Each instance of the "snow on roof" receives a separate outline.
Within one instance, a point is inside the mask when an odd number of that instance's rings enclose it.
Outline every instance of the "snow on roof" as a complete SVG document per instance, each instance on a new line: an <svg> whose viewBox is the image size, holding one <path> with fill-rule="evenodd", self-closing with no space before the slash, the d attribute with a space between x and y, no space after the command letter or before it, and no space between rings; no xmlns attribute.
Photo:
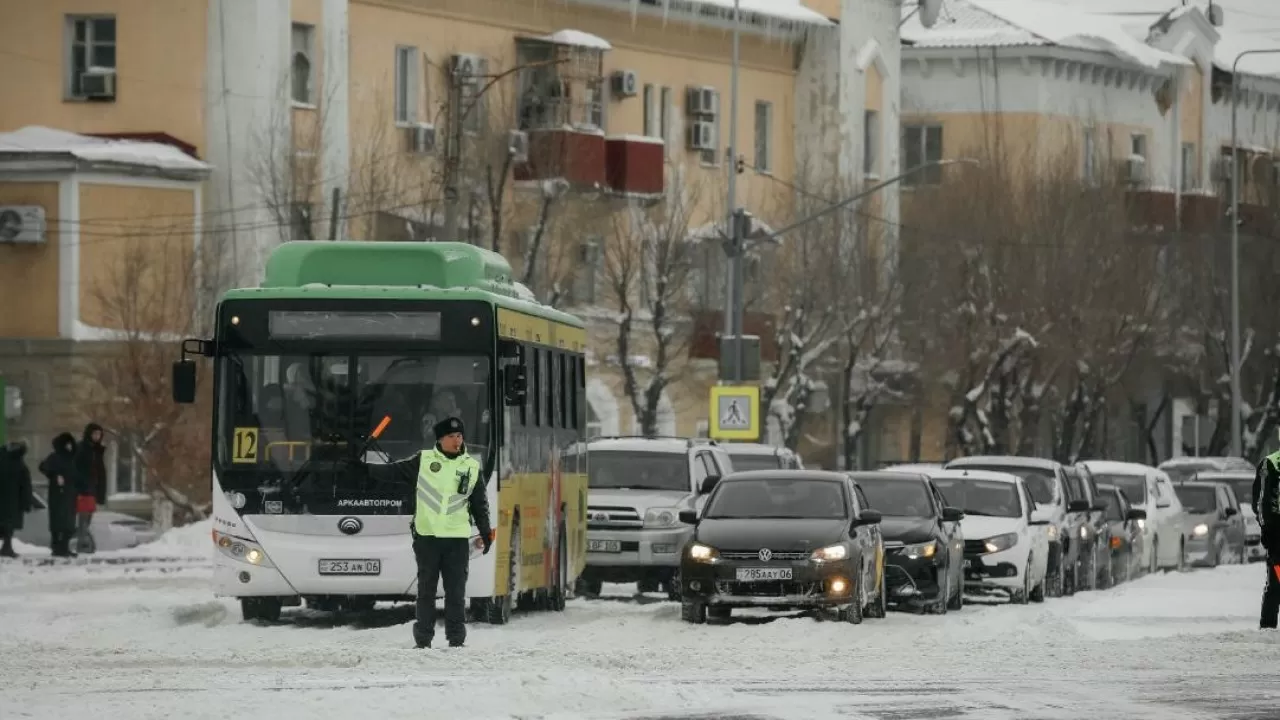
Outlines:
<svg viewBox="0 0 1280 720"><path fill-rule="evenodd" d="M1030 467L1045 469L1055 469L1061 465L1053 459L1027 456L999 455L976 455L956 458L946 464L946 469L959 469L975 465L986 465L1005 468Z"/></svg>
<svg viewBox="0 0 1280 720"><path fill-rule="evenodd" d="M612 44L600 37L586 32L573 29L563 29L536 39L548 43L573 46L594 49L604 51L612 50Z"/></svg>
<svg viewBox="0 0 1280 720"><path fill-rule="evenodd" d="M1092 473L1106 475L1144 475L1157 471L1153 467L1137 463L1117 461L1093 460L1080 462Z"/></svg>
<svg viewBox="0 0 1280 720"><path fill-rule="evenodd" d="M823 15L804 6L800 0L739 0L739 10L743 15L752 14L776 20L825 26L833 26L832 21ZM734 5L734 0L659 0L664 15L674 8L690 10L698 12L704 9L717 9L724 11L725 19L730 19ZM630 0L633 13L639 8L640 0Z"/></svg>
<svg viewBox="0 0 1280 720"><path fill-rule="evenodd" d="M37 154L64 154L89 163L109 163L151 168L163 171L208 172L211 166L188 155L172 145L152 142L98 138L41 126L27 126L18 130L0 134L0 155Z"/></svg>
<svg viewBox="0 0 1280 720"><path fill-rule="evenodd" d="M1168 64L1190 64L1186 58L1151 47L1132 35L1118 19L1081 12L1075 8L1044 0L949 0L937 24L931 29L924 28L913 15L902 28L902 38L917 47L970 47L1051 45L1106 53L1131 63L1153 69Z"/></svg>

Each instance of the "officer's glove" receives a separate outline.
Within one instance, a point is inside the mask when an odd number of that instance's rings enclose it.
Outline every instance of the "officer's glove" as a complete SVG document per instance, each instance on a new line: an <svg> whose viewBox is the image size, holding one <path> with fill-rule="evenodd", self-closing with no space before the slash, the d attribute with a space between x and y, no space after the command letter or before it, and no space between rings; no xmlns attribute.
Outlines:
<svg viewBox="0 0 1280 720"><path fill-rule="evenodd" d="M493 541L489 533L485 533L481 537L483 544L483 549L482 554L486 555L490 552L493 542Z"/></svg>

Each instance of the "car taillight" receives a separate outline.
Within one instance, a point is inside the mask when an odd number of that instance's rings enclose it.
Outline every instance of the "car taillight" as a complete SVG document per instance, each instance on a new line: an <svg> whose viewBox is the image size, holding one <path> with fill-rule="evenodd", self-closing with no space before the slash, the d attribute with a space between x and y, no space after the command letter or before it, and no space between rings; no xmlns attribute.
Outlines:
<svg viewBox="0 0 1280 720"><path fill-rule="evenodd" d="M1110 547L1113 549L1119 549L1121 545L1121 538L1117 537L1112 537L1110 540Z"/></svg>

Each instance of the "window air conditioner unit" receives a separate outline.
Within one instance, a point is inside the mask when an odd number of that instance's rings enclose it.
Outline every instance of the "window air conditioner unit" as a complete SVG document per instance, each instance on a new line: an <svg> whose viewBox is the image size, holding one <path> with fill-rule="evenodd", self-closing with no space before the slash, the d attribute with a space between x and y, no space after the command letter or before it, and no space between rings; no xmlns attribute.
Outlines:
<svg viewBox="0 0 1280 720"><path fill-rule="evenodd" d="M434 125L429 123L420 123L408 129L410 137L410 148L413 153L433 153L436 147L437 137L436 129Z"/></svg>
<svg viewBox="0 0 1280 720"><path fill-rule="evenodd" d="M596 265L599 259L599 244L595 241L581 242L578 248L578 262L587 266L592 266Z"/></svg>
<svg viewBox="0 0 1280 720"><path fill-rule="evenodd" d="M612 77L611 90L613 95L623 97L632 97L637 95L638 91L638 77L636 72L632 70L620 70L613 72Z"/></svg>
<svg viewBox="0 0 1280 720"><path fill-rule="evenodd" d="M707 151L713 151L716 149L715 126L714 122L703 120L698 120L691 123L689 127L689 147L692 150Z"/></svg>
<svg viewBox="0 0 1280 720"><path fill-rule="evenodd" d="M688 88L687 105L687 114L694 115L716 116L718 110L718 94L714 88L709 86L693 86Z"/></svg>
<svg viewBox="0 0 1280 720"><path fill-rule="evenodd" d="M44 208L40 206L0 206L0 244L43 244L46 239L46 217Z"/></svg>
<svg viewBox="0 0 1280 720"><path fill-rule="evenodd" d="M481 59L478 55L470 54L456 54L451 57L450 68L453 77L460 83L475 83L480 71Z"/></svg>
<svg viewBox="0 0 1280 720"><path fill-rule="evenodd" d="M1146 183L1146 162L1144 157L1140 155L1131 155L1126 161L1124 167L1126 181L1131 184L1138 185Z"/></svg>
<svg viewBox="0 0 1280 720"><path fill-rule="evenodd" d="M1234 160L1232 156L1228 155L1221 155L1215 162L1215 175L1217 181L1225 183L1231 183L1233 179L1234 167Z"/></svg>
<svg viewBox="0 0 1280 720"><path fill-rule="evenodd" d="M511 157L513 163L520 164L528 161L529 145L529 138L526 132L518 130L512 130L508 132L508 151Z"/></svg>
<svg viewBox="0 0 1280 720"><path fill-rule="evenodd" d="M98 68L89 68L88 70L80 74L81 93L87 98L94 99L113 99L116 94L116 73L114 69Z"/></svg>

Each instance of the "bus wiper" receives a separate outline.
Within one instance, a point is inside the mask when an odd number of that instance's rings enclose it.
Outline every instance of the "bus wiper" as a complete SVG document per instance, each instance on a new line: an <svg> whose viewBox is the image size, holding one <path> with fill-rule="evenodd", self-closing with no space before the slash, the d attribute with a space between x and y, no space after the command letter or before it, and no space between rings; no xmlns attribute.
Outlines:
<svg viewBox="0 0 1280 720"><path fill-rule="evenodd" d="M384 457L390 460L390 455L381 446L378 440L381 434L391 422L391 415L386 415L374 429L365 439L356 457L363 458L370 448ZM389 462L384 465L390 465L397 468L403 478L412 482L414 479L405 469L400 463Z"/></svg>
<svg viewBox="0 0 1280 720"><path fill-rule="evenodd" d="M295 492L300 484L309 474L310 467L317 454L312 443L312 449L307 458L303 463L290 477L288 483L288 489ZM331 441L339 440L337 441L348 440L337 432L330 432L326 434L322 434L325 438Z"/></svg>

